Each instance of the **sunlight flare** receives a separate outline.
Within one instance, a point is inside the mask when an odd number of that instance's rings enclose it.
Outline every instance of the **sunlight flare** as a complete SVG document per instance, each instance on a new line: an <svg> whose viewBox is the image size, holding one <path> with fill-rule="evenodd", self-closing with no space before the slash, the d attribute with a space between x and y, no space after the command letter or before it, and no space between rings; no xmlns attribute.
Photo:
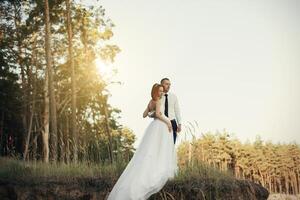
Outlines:
<svg viewBox="0 0 300 200"><path fill-rule="evenodd" d="M99 74L99 75L105 79L111 78L112 77L114 73L114 69L112 64L104 61L102 59L98 58L96 58L95 61L96 67Z"/></svg>

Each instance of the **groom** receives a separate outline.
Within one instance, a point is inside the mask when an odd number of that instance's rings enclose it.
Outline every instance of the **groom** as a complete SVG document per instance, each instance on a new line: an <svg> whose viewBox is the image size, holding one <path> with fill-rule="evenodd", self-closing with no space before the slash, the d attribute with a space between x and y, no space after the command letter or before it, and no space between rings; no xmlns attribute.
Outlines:
<svg viewBox="0 0 300 200"><path fill-rule="evenodd" d="M173 93L171 93L169 92L171 83L169 79L167 78L163 78L160 82L164 89L164 94L162 98L162 102L164 103L165 107L165 112L164 114L171 120L173 131L174 144L175 144L177 135L178 134L176 133L181 131L181 118L179 106L177 96Z"/></svg>

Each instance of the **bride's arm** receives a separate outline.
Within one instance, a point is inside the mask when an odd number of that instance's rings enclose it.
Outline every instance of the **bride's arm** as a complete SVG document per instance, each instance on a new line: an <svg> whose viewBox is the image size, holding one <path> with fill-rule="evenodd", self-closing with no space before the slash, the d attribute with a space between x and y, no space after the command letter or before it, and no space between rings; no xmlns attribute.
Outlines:
<svg viewBox="0 0 300 200"><path fill-rule="evenodd" d="M143 118L147 117L150 110L149 111L149 107L150 101L147 106L147 107L143 113Z"/></svg>
<svg viewBox="0 0 300 200"><path fill-rule="evenodd" d="M166 123L170 131L172 130L172 125L170 121L167 117L163 116L160 110L160 101L157 101L156 103L155 114L156 118L160 119L161 120Z"/></svg>

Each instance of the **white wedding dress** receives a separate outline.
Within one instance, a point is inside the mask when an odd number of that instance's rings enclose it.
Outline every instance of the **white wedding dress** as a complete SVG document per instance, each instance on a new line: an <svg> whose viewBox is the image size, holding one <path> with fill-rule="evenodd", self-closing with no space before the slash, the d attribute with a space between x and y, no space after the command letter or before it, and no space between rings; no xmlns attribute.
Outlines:
<svg viewBox="0 0 300 200"><path fill-rule="evenodd" d="M124 170L106 200L144 200L150 197L151 195L160 191L167 181L174 178L178 171L176 148L175 147L173 137L173 132L169 132L167 125L159 119L154 118L148 126L145 131L141 141L136 151ZM161 102L160 112L164 113L164 106ZM167 117L164 114L163 117Z"/></svg>

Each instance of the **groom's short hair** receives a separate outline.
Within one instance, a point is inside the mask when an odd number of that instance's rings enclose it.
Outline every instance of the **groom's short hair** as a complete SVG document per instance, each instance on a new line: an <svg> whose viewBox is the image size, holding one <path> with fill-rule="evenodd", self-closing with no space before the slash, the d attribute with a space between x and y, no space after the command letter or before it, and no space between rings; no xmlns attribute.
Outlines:
<svg viewBox="0 0 300 200"><path fill-rule="evenodd" d="M162 85L163 81L167 80L170 81L169 78L163 78L163 80L162 78L160 82Z"/></svg>

